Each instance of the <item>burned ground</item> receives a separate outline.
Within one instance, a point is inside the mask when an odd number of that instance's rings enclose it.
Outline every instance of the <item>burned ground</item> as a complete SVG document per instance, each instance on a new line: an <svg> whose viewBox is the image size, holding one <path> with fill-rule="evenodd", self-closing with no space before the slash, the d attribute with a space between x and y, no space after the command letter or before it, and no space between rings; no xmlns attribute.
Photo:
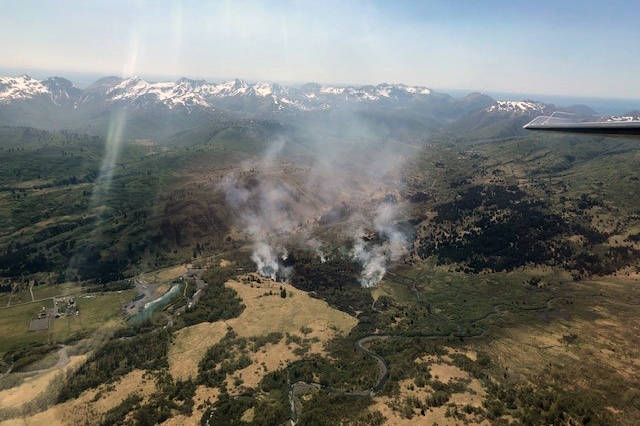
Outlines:
<svg viewBox="0 0 640 426"><path fill-rule="evenodd" d="M557 266L589 274L607 274L632 263L637 250L630 248L610 250L603 256L589 255L595 246L606 241L608 235L599 232L590 226L552 212L548 203L532 198L516 187L488 186L473 186L458 194L455 201L435 206L437 215L434 221L423 226L417 253L422 258L434 255L443 263L456 263L464 265L470 272L511 270L529 264ZM586 242L586 247L576 247L567 240L572 236L581 236Z"/></svg>

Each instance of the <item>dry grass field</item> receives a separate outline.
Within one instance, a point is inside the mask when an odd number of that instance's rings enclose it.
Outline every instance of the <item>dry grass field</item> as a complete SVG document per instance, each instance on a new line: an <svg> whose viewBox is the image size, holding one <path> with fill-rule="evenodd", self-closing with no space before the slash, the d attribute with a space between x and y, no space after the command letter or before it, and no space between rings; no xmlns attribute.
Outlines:
<svg viewBox="0 0 640 426"><path fill-rule="evenodd" d="M113 384L109 385L102 385L97 388L86 391L79 398L60 404L55 405L44 411L29 416L12 419L0 423L3 426L31 425L35 426L68 425L90 425L99 423L101 416L109 410L117 405L134 393L144 398L152 394L155 389L155 383L152 377L146 376L143 370L134 370Z"/></svg>
<svg viewBox="0 0 640 426"><path fill-rule="evenodd" d="M310 297L306 292L296 289L291 285L260 278L260 283L240 279L228 281L225 285L237 292L246 308L240 316L229 320L210 323L202 323L178 330L169 351L169 362L171 374L176 378L183 379L196 376L198 363L208 348L223 338L230 326L239 337L254 337L263 336L273 332L301 335L300 328L307 327L314 331L308 336L318 338L320 342L325 342L336 334L346 335L355 325L357 321L354 317L332 308L324 301ZM287 297L282 299L279 295L281 286L287 291ZM275 362L269 361L269 365L278 366ZM269 352L275 354L273 347ZM267 295L270 290L274 295Z"/></svg>

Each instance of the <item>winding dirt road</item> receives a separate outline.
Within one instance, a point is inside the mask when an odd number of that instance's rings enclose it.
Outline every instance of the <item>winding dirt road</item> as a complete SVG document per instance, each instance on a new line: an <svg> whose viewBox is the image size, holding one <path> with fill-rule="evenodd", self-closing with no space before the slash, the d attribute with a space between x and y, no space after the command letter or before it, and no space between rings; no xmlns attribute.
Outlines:
<svg viewBox="0 0 640 426"><path fill-rule="evenodd" d="M289 398L291 409L290 422L292 426L296 425L302 406L299 397L310 392L322 391L339 393L355 397L372 397L382 390L388 378L388 365L382 356L369 349L367 345L377 340L392 338L413 338L436 339L446 338L452 335L459 338L470 339L480 338L486 334L487 328L482 328L479 332L473 333L463 332L463 325L455 323L458 333L443 332L439 333L396 333L372 334L359 338L355 343L355 347L377 360L378 380L373 387L359 391L347 391L319 384L299 381L290 386ZM474 326L479 322L491 316L501 314L500 307L516 308L521 311L539 311L551 309L551 304L554 300L564 298L560 296L550 296L542 306L532 307L517 307L501 303L494 304L491 311L469 322L470 326Z"/></svg>

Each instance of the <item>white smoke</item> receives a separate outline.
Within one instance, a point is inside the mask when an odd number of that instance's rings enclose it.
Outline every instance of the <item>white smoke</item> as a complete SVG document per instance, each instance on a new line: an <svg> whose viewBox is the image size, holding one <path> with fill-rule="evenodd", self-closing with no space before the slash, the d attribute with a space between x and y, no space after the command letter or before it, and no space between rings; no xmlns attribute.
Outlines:
<svg viewBox="0 0 640 426"><path fill-rule="evenodd" d="M267 278L287 280L291 274L291 268L285 267L282 263L288 259L288 251L279 245L271 244L272 239L276 241L297 227L295 220L290 214L287 208L287 199L285 190L268 182L259 182L252 188L245 188L234 174L230 174L224 181L222 186L228 204L232 209L244 231L253 241L251 260L256 264L257 272Z"/></svg>
<svg viewBox="0 0 640 426"><path fill-rule="evenodd" d="M291 143L280 137L270 144L259 160L245 163L240 171L236 170L227 176L221 186L240 228L252 241L252 261L256 264L257 272L267 277L282 279L292 274L292 269L284 266L289 255L283 247L293 240L312 250L322 263L326 261L325 244L320 241L326 228L331 227L330 243L354 243L351 256L362 265L361 285L369 287L376 285L384 276L390 263L399 259L407 252L407 236L395 225L401 208L396 202L387 202L388 194L397 194L401 185L401 170L407 156L407 145L383 139L355 117L345 116L341 125L333 126L333 121L306 125ZM363 229L376 233L377 238L365 241ZM359 222L355 228L351 224L353 216ZM328 219L322 222L323 214Z"/></svg>
<svg viewBox="0 0 640 426"><path fill-rule="evenodd" d="M251 259L256 265L258 273L263 276L268 277L274 280L280 279L287 281L292 272L292 268L283 266L280 261L280 259L285 260L287 259L286 250L280 253L266 243L261 241L255 243L253 247L253 251L251 255Z"/></svg>
<svg viewBox="0 0 640 426"><path fill-rule="evenodd" d="M314 238L310 238L306 240L306 244L309 248L313 250L317 257L320 259L321 263L325 263L327 259L322 248L322 243L316 239Z"/></svg>
<svg viewBox="0 0 640 426"><path fill-rule="evenodd" d="M291 208L292 200L291 195L294 191L283 182L268 178L265 174L274 167L278 155L285 145L285 140L279 139L270 145L259 162L245 164L241 171L232 173L226 176L220 187L224 191L227 203L231 208L243 230L253 240L251 259L256 265L257 272L261 275L274 279L287 280L291 275L293 269L282 264L288 259L288 251L278 243L290 233L295 231L300 225L299 219ZM251 177L249 186L243 181L242 177Z"/></svg>
<svg viewBox="0 0 640 426"><path fill-rule="evenodd" d="M383 246L377 246L371 247L360 237L355 240L355 242L352 251L352 257L362 265L362 270L360 278L360 284L364 287L373 287L383 278L386 272L386 267L387 257L385 254Z"/></svg>
<svg viewBox="0 0 640 426"><path fill-rule="evenodd" d="M374 221L374 228L379 235L386 238L387 242L390 260L395 261L399 259L408 252L408 243L407 238L403 231L399 229L396 223L398 212L398 207L396 203L385 202L378 207Z"/></svg>
<svg viewBox="0 0 640 426"><path fill-rule="evenodd" d="M363 232L361 228L355 233L354 240L354 245L351 253L352 257L360 263L363 269L361 273L360 282L363 287L372 287L378 284L383 278L386 273L389 262L398 260L408 252L408 243L407 238L403 232L397 227L396 222L398 211L397 203L384 202L377 208L373 222L374 228L378 236L382 241L377 243L365 242L363 238Z"/></svg>

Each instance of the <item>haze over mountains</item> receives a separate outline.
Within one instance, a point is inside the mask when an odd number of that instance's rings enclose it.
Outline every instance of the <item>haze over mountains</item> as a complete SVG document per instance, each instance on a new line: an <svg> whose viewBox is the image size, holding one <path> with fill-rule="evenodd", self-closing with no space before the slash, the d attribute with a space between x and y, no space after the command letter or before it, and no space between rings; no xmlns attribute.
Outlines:
<svg viewBox="0 0 640 426"><path fill-rule="evenodd" d="M257 106L271 106L273 110L318 110L327 109L342 103L375 102L399 103L423 99L433 94L429 88L399 84L381 84L376 86L346 87L323 86L311 83L296 87L284 87L274 83L261 83L251 84L239 79L213 84L205 81L182 78L174 82L163 82L151 83L137 76L125 79L117 77L107 77L100 79L84 90L76 89L70 81L57 77L38 80L25 75L19 77L0 77L0 102L8 104L20 101L46 99L57 105L62 106L69 102L76 108L89 104L99 102L140 107L163 106L171 109L180 107L188 109L202 108L215 109L223 100L231 98L253 100ZM230 106L222 102L222 106Z"/></svg>
<svg viewBox="0 0 640 426"><path fill-rule="evenodd" d="M285 122L293 125L311 121L333 120L340 115L346 126L356 116L384 136L394 138L410 134L425 136L436 133L445 133L462 138L505 137L524 134L522 126L535 117L561 111L588 116L597 115L593 109L586 105L558 106L529 99L497 100L485 94L474 92L462 97L456 97L421 86L382 83L377 85L345 86L311 83L287 86L271 82L249 82L239 79L217 82L181 78L175 81L150 82L140 77L123 78L112 76L100 78L84 89L76 88L71 81L60 77L51 77L40 80L23 75L16 77L0 77L0 125L24 126L50 130L72 130L105 137L116 113L124 113L123 135L125 139L151 138L159 142L168 143L182 138L182 132L189 132L239 120L268 120L272 124ZM637 117L637 113L627 112L614 118L625 119Z"/></svg>
<svg viewBox="0 0 640 426"><path fill-rule="evenodd" d="M351 105L367 105L406 106L412 104L441 102L446 103L455 103L454 99L447 95L434 92L426 87L383 83L376 86L332 86L310 83L295 87L286 87L275 83L261 82L253 84L238 79L217 83L182 78L174 82L149 82L137 76L125 79L117 77L107 77L100 79L84 90L78 89L68 80L58 77L38 80L25 75L18 77L0 77L0 103L6 106L20 102L45 101L61 107L82 108L97 104L127 106L142 108L163 107L169 109L184 109L188 111L200 109L214 110L218 108L248 111L316 111ZM481 107L495 102L490 97L482 97ZM460 105L463 110L467 101L461 101Z"/></svg>
<svg viewBox="0 0 640 426"><path fill-rule="evenodd" d="M384 83L373 86L334 86L311 83L289 87L267 82L251 83L238 79L218 83L182 78L174 82L149 82L139 77L124 78L116 77L103 77L84 90L77 88L68 80L58 77L39 80L24 75L17 77L0 77L0 105L4 113L9 109L18 107L72 109L82 111L120 107L139 109L175 110L179 112L212 112L217 110L250 113L320 111L342 108L404 108L447 119L454 118L470 111L484 109L488 112L516 114L541 113L553 107L550 105L532 101L497 101L488 96L474 93L462 98L455 98L443 93L438 93L426 87Z"/></svg>

